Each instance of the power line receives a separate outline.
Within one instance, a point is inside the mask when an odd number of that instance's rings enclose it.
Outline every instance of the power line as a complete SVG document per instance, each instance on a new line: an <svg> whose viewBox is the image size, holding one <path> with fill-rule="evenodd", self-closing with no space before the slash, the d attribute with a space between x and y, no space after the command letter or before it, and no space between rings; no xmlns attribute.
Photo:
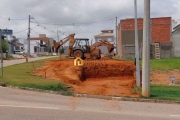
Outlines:
<svg viewBox="0 0 180 120"><path fill-rule="evenodd" d="M27 20L29 18L25 19L14 19L8 18L9 22L11 20Z"/></svg>
<svg viewBox="0 0 180 120"><path fill-rule="evenodd" d="M33 21L34 20L38 27L40 27L48 31L56 34L57 33L53 30L46 29L48 28L46 27L45 27L40 24L39 23L34 17ZM65 35L65 32L61 31L58 31L63 35ZM32 22L32 21L31 20L31 22Z"/></svg>
<svg viewBox="0 0 180 120"><path fill-rule="evenodd" d="M64 24L64 23L59 24L55 23L57 24L51 23L42 23L38 22L35 18L32 19L34 20L29 22L37 24L37 26L42 28L45 29L45 30L56 34L57 33L53 30L50 30L46 27L41 24L48 25L66 25L77 26L80 25L78 26L83 26L92 24L99 23L111 22L115 21L115 17L114 19L110 19L106 20L96 21L84 23L68 23ZM99 32L97 31L93 31L95 30L91 31L81 31L83 32L79 31L81 32L75 32L78 33L90 33ZM68 33L70 32L65 32L58 30L60 34L61 33L63 35L68 36ZM37 31L36 34L38 34Z"/></svg>
<svg viewBox="0 0 180 120"><path fill-rule="evenodd" d="M33 32L39 35L40 34L36 32L32 29L31 29Z"/></svg>
<svg viewBox="0 0 180 120"><path fill-rule="evenodd" d="M54 30L50 30L46 27L41 25L43 23L39 23L35 18L32 19L36 22L33 22L37 24L37 25L29 29L33 30L33 32L37 34L40 34L35 31L34 32L33 28L38 27L40 27L46 30L47 31L57 34L56 33ZM77 23L80 24L85 24L83 25L87 24L96 23L101 23L113 21L113 19L108 19L110 20L105 20L93 22L83 23ZM91 31L80 31L76 33L90 33L99 32L97 31L93 31L95 30ZM67 35L68 37L68 32L58 31L63 35ZM21 30L13 33L20 33L25 31L28 29L23 29L25 30ZM0 18L3 19L8 19L6 18ZM32 22L31 20L30 22Z"/></svg>
<svg viewBox="0 0 180 120"><path fill-rule="evenodd" d="M20 19L22 18L13 18L7 17L9 18L0 18L1 19L10 21L13 20L27 20L29 18Z"/></svg>
<svg viewBox="0 0 180 120"><path fill-rule="evenodd" d="M56 25L69 26L77 26L88 25L98 23L111 22L115 20L116 19L107 19L109 20L96 21L84 23L40 23L35 20L35 22L31 21L31 23L43 24L50 25Z"/></svg>
<svg viewBox="0 0 180 120"><path fill-rule="evenodd" d="M18 33L26 31L28 29L26 29L16 32L13 33Z"/></svg>

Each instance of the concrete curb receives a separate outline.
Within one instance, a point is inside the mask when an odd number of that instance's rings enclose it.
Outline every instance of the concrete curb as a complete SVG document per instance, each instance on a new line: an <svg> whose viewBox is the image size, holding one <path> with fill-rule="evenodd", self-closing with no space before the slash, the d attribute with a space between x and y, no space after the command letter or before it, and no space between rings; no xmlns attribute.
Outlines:
<svg viewBox="0 0 180 120"><path fill-rule="evenodd" d="M8 85L7 87L15 89L19 89L33 91L46 93L57 94L61 94L63 92L57 91L53 91L40 89L33 88L23 87L12 86Z"/></svg>
<svg viewBox="0 0 180 120"><path fill-rule="evenodd" d="M180 101L176 101L166 100L153 99L149 99L137 98L121 97L108 96L96 95L81 94L74 94L75 97L79 97L92 98L103 99L112 100L125 101L140 102L144 102L155 103L159 103L174 104L180 104Z"/></svg>
<svg viewBox="0 0 180 120"><path fill-rule="evenodd" d="M101 99L111 100L124 101L139 102L144 102L155 103L159 103L174 104L180 104L180 101L163 100L155 99L150 99L136 98L120 97L109 96L97 95L81 94L77 94L75 93L71 96L78 97L90 98ZM10 88L20 89L32 91L42 92L46 93L57 94L62 95L62 92L56 91L45 90L32 88L25 87L21 87L9 86L10 85L6 86Z"/></svg>

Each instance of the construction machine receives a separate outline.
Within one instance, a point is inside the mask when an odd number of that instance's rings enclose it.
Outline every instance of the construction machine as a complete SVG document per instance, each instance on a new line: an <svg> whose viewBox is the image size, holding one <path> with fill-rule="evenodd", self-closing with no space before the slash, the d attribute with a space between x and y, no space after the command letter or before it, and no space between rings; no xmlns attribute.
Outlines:
<svg viewBox="0 0 180 120"><path fill-rule="evenodd" d="M59 47L66 43L68 41L69 41L68 52L67 51L68 56L76 58L79 57L83 59L87 58L91 58L95 60L96 59L100 59L101 57L101 52L99 48L97 47L102 46L107 46L108 52L111 53L115 47L114 46L114 45L105 40L97 42L90 46L89 43L89 39L85 38L76 38L76 39L74 38L75 34L71 34L59 42L54 44L54 46L57 53L59 48Z"/></svg>

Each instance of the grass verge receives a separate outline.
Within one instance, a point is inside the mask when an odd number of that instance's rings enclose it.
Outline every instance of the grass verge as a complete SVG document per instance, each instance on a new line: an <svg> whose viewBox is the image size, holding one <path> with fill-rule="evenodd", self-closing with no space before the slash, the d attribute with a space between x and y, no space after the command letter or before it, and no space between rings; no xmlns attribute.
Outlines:
<svg viewBox="0 0 180 120"><path fill-rule="evenodd" d="M150 89L150 95L151 93L150 97L145 97L141 96L141 98L150 99L166 100L179 101L180 101L180 86L175 86L159 85L151 84ZM138 87L135 87L131 89L131 92L135 94L139 94L139 96L142 92L142 88Z"/></svg>
<svg viewBox="0 0 180 120"><path fill-rule="evenodd" d="M171 86L159 85L151 84L150 89L150 95L151 93L150 97L143 97L142 95L142 98L151 99L166 100L180 101L180 93L179 95L180 91L180 86ZM142 93L141 92L141 88L138 88L138 92Z"/></svg>
<svg viewBox="0 0 180 120"><path fill-rule="evenodd" d="M1 76L0 81L8 85L23 87L33 88L46 90L59 91L63 94L66 95L71 95L71 93L68 89L67 86L59 81L50 79L44 78L40 76L35 76L31 75L31 72L35 70L37 68L41 66L46 62L49 60L54 60L59 58L48 58L50 59L45 59L32 62L25 63L19 64L14 65L10 66L4 68L4 75L3 79Z"/></svg>
<svg viewBox="0 0 180 120"><path fill-rule="evenodd" d="M170 100L180 101L180 87L178 86L171 86L157 85L151 85L151 94L150 98L155 99Z"/></svg>
<svg viewBox="0 0 180 120"><path fill-rule="evenodd" d="M176 69L180 70L180 58L172 58L170 59L158 59L160 60L152 59L150 61L150 65L152 70L172 70Z"/></svg>

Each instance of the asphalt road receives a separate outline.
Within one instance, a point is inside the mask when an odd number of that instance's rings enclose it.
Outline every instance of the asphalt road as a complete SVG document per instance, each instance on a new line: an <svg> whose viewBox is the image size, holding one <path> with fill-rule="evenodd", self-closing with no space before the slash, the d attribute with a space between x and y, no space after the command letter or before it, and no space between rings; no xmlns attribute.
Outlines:
<svg viewBox="0 0 180 120"><path fill-rule="evenodd" d="M87 98L82 98L70 97L46 93L31 91L0 87L0 120L180 120L180 105L174 104L147 103L140 102L134 102L107 100Z"/></svg>

